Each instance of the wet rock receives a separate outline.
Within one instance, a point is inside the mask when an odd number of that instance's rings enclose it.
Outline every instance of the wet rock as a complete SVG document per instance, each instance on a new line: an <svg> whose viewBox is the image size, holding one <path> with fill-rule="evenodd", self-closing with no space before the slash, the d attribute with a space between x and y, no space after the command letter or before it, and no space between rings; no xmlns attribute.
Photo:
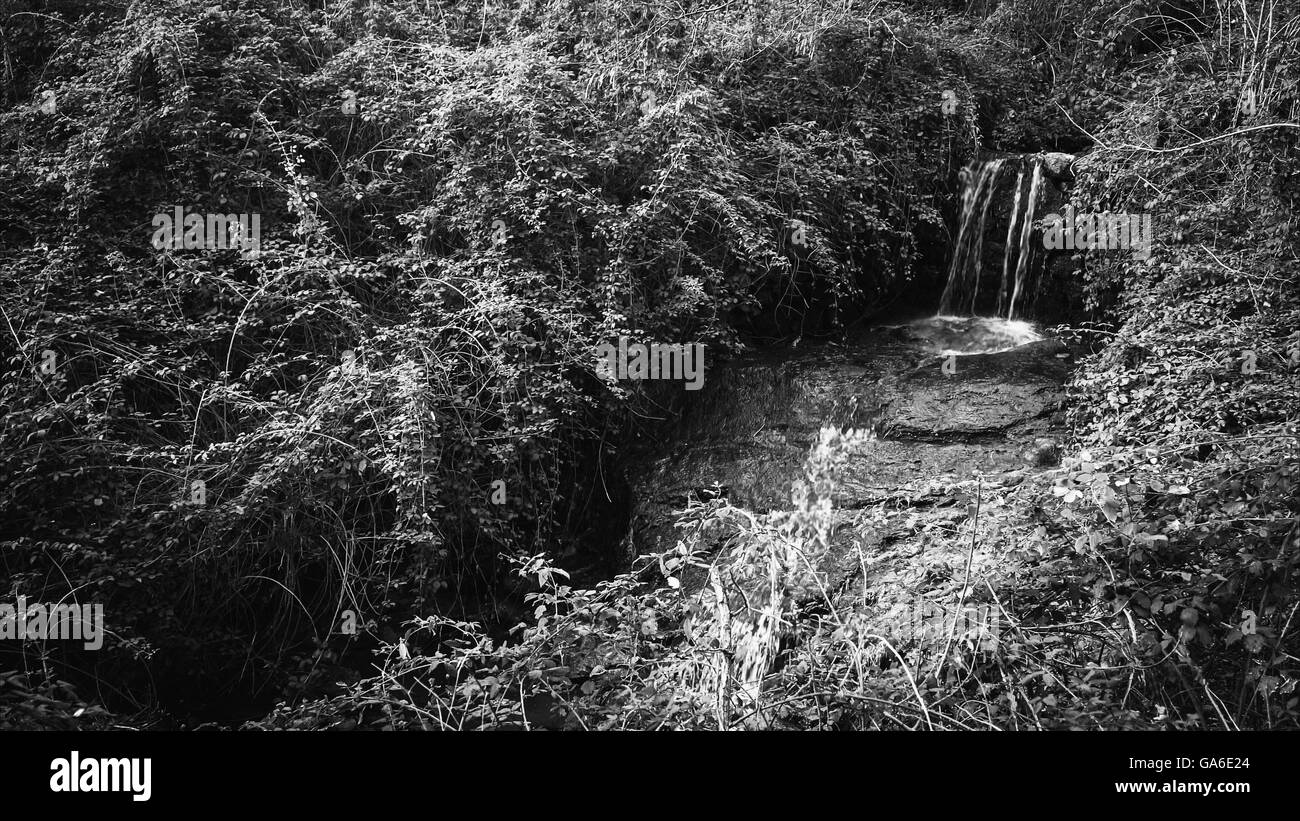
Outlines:
<svg viewBox="0 0 1300 821"><path fill-rule="evenodd" d="M899 394L891 404L883 420L884 433L891 438L936 442L971 442L1007 432L1013 426L1040 418L1058 408L1063 397L1061 388L1067 370L1053 355L1064 347L1058 342L1043 340L1006 353L956 357L924 366L908 373L897 387Z"/></svg>
<svg viewBox="0 0 1300 821"><path fill-rule="evenodd" d="M1040 155L1043 166L1043 174L1053 180L1073 180L1072 166L1076 158L1075 155L1061 152L1045 152Z"/></svg>
<svg viewBox="0 0 1300 821"><path fill-rule="evenodd" d="M673 435L644 456L632 479L635 502L632 539L638 553L670 549L683 534L673 524L690 499L722 494L733 504L755 513L790 509L791 484L802 475L804 462L823 425L872 430L878 434L847 449L833 501L837 509L851 510L895 499L911 504L931 487L987 476L986 483L998 483L1010 472L1026 469L1026 453L1032 454L1031 465L1047 465L1059 419L1068 364L1055 355L1065 348L1055 340L1041 340L1005 352L955 357L955 367L944 368L946 357L933 357L931 345L896 328L878 328L855 344L747 357L710 372L707 384L672 427Z"/></svg>

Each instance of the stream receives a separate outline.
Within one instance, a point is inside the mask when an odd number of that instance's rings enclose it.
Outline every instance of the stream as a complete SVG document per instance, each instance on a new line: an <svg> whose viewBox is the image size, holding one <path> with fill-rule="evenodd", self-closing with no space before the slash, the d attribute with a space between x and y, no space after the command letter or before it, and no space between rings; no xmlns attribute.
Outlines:
<svg viewBox="0 0 1300 821"><path fill-rule="evenodd" d="M1039 156L983 159L967 167L954 255L937 315L866 327L837 341L754 352L710 369L704 389L686 402L669 435L642 452L631 474L630 556L673 549L683 535L676 522L690 502L718 497L754 516L793 510L792 489L824 426L871 433L849 445L833 494L834 536L819 570L836 590L865 573L864 555L883 562L891 550L914 559L893 563L895 574L874 575L853 588L873 599L943 557L934 550L965 554L957 534L978 504L982 488L1009 488L1058 465L1064 437L1064 387L1076 353L1027 319L1052 273L1031 225L1038 202L1057 195L1043 180Z"/></svg>

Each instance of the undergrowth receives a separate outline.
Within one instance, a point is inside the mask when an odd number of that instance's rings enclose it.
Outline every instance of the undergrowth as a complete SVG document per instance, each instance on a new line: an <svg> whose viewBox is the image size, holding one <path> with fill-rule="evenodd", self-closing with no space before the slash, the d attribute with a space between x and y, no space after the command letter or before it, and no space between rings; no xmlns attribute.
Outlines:
<svg viewBox="0 0 1300 821"><path fill-rule="evenodd" d="M496 4L340 2L314 11L295 3L171 2L95 7L27 0L2 20L0 291L1 295L0 561L6 598L103 602L110 628L104 652L4 646L0 716L14 726L103 726L105 705L143 725L165 712L186 723L216 705L272 715L249 726L452 728L826 728L1287 727L1296 724L1297 380L1300 304L1294 218L1297 190L1296 4L1115 0L1078 7L1043 2L746 4L713 12L608 1ZM1075 262L1095 320L1082 335L1095 349L1071 381L1072 444L1063 467L1010 489L963 482L938 491L970 512L955 522L910 525L884 510L852 520L829 504L837 460L857 445L830 432L814 450L787 511L757 515L715 498L683 511L681 544L594 584L620 539L619 454L663 397L602 383L593 373L593 347L618 335L704 343L720 358L758 340L825 332L891 301L951 247L944 220L962 163L979 148L1080 150L1071 198L1078 209L1153 213L1158 236L1149 262L1089 252ZM261 255L153 249L149 219L175 206L266 216ZM899 627L900 609L920 603L989 613L995 627ZM887 597L869 583L882 572L896 582ZM939 107L946 89L962 104L954 117ZM866 550L872 527L887 549Z"/></svg>

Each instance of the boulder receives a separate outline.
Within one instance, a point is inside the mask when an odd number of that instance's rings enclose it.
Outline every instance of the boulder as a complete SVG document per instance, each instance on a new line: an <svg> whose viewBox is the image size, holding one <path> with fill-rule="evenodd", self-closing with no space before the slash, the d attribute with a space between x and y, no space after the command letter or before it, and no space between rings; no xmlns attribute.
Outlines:
<svg viewBox="0 0 1300 821"><path fill-rule="evenodd" d="M1072 165L1076 159L1075 155L1061 152L1044 152L1039 155L1042 163L1044 175L1050 179L1066 181L1073 179Z"/></svg>

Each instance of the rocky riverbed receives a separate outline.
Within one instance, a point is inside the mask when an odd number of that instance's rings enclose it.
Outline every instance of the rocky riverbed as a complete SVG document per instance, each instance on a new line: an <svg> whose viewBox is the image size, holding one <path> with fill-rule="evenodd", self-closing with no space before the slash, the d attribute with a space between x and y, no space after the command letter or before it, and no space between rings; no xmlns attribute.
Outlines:
<svg viewBox="0 0 1300 821"><path fill-rule="evenodd" d="M788 351L755 353L712 371L701 395L685 409L672 440L664 443L633 482L634 508L631 541L638 553L671 549L683 534L674 524L690 500L719 497L757 517L771 520L792 509L791 490L824 426L871 432L851 444L837 475L830 549L818 558L821 591L874 605L878 615L916 600L951 598L968 561L976 573L1014 542L986 538L978 556L969 556L969 522L981 502L997 505L1012 487L1055 467L1061 451L1063 387L1073 355L1061 341L1041 337L1029 324L972 318L931 318L904 325L868 329L851 341ZM725 565L732 543L724 538L717 541L712 559ZM683 578L689 589L703 587L704 573Z"/></svg>

